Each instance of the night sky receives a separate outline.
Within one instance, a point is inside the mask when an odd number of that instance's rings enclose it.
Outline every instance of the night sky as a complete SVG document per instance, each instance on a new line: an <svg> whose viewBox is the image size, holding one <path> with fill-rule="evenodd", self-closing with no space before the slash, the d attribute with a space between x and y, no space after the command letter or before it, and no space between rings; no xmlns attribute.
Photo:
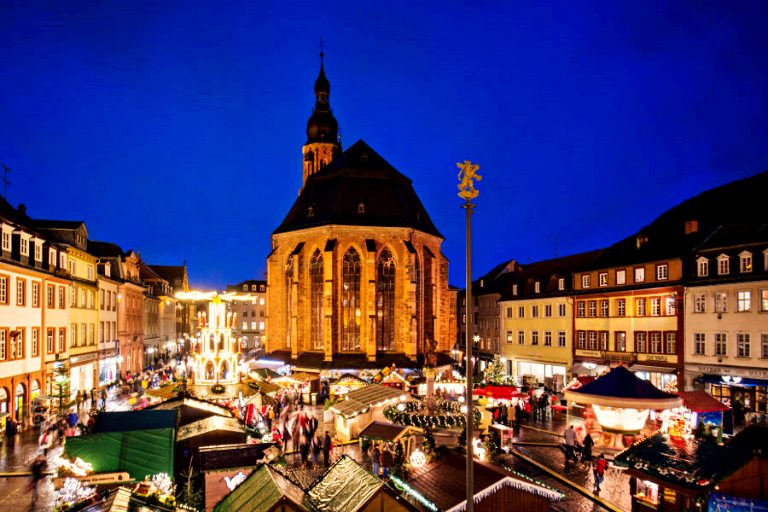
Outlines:
<svg viewBox="0 0 768 512"><path fill-rule="evenodd" d="M450 283L464 287L464 211L457 195L456 162L467 159L480 164L480 192L473 221L475 277L508 258L524 263L604 247L635 232L667 209L703 190L768 170L768 1L553 2L519 1L243 2L0 1L0 162L11 169L7 198L12 204L25 203L31 217L85 221L91 239L109 241L139 252L149 264L174 265L186 260L192 286L209 289L264 276L271 235L293 203L301 183L301 147L314 102L312 87L319 68L319 39L324 36L332 105L346 148L361 138L410 179L444 239L443 250L450 262Z"/></svg>

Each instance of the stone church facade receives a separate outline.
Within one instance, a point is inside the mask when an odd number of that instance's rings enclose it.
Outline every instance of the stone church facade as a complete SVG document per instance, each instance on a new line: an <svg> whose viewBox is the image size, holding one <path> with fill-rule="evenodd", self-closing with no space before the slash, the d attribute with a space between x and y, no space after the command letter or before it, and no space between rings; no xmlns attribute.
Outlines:
<svg viewBox="0 0 768 512"><path fill-rule="evenodd" d="M272 251L267 260L267 325L266 352L293 362L296 366L309 369L334 368L373 368L391 365L417 367L422 364L425 349L434 341L440 362L445 362L455 340L455 329L448 284L448 262L440 250L443 238L432 222L416 194L409 179L395 169L363 141L359 141L343 152L338 139L338 126L329 105L330 87L321 62L320 74L315 84L315 109L307 124L307 141L302 149L303 157L302 188L298 198L272 237Z"/></svg>

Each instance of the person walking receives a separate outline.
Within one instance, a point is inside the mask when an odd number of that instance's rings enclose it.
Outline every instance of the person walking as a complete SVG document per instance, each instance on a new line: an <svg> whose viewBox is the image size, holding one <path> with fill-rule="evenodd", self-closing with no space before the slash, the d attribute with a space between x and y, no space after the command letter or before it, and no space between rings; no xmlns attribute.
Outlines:
<svg viewBox="0 0 768 512"><path fill-rule="evenodd" d="M319 456L322 450L323 442L318 432L313 439L312 454L312 460L314 467L319 467Z"/></svg>
<svg viewBox="0 0 768 512"><path fill-rule="evenodd" d="M604 474L607 466L607 462L605 458L604 454L601 453L598 458L595 464L593 469L594 485L594 492L599 494L600 490L600 486L604 479Z"/></svg>
<svg viewBox="0 0 768 512"><path fill-rule="evenodd" d="M8 445L10 449L13 449L15 446L16 435L18 431L18 425L13 417L9 417L6 423L6 427L5 434L8 441Z"/></svg>
<svg viewBox="0 0 768 512"><path fill-rule="evenodd" d="M383 477L387 478L389 474L390 469L393 463L393 455L386 444L381 451L381 462Z"/></svg>
<svg viewBox="0 0 768 512"><path fill-rule="evenodd" d="M33 504L37 502L39 489L39 483L44 478L47 467L47 461L45 457L42 453L39 453L33 461L30 468L31 478L29 489L32 493Z"/></svg>
<svg viewBox="0 0 768 512"><path fill-rule="evenodd" d="M564 435L565 443L565 461L567 466L569 459L573 459L575 462L575 456L574 451L576 440L576 433L574 429L572 423L566 430Z"/></svg>
<svg viewBox="0 0 768 512"><path fill-rule="evenodd" d="M372 471L374 475L378 477L379 473L380 461L381 452L380 452L378 447L375 443L371 451Z"/></svg>
<svg viewBox="0 0 768 512"><path fill-rule="evenodd" d="M107 393L106 388L101 390L100 396L101 400L100 409L103 413L106 409Z"/></svg>
<svg viewBox="0 0 768 512"><path fill-rule="evenodd" d="M592 461L592 449L595 443L592 437L589 433L586 433L583 443L582 460L587 461Z"/></svg>
<svg viewBox="0 0 768 512"><path fill-rule="evenodd" d="M324 466L328 468L329 464L330 454L332 446L332 442L331 437L328 431L329 430L325 430L325 434L323 440L323 444L322 448L324 461Z"/></svg>

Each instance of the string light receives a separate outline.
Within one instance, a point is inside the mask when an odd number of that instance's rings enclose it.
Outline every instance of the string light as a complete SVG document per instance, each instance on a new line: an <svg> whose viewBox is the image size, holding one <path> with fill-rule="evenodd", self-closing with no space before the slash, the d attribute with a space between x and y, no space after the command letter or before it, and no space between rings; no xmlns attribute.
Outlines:
<svg viewBox="0 0 768 512"><path fill-rule="evenodd" d="M396 476L389 474L390 481L399 489L414 498L432 512L438 512L438 507L417 491Z"/></svg>

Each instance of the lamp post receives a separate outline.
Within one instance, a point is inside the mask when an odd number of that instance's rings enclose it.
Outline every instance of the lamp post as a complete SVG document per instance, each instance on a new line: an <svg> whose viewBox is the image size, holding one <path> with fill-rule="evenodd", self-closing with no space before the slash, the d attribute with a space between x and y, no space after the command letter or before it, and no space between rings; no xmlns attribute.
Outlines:
<svg viewBox="0 0 768 512"><path fill-rule="evenodd" d="M480 165L473 164L467 160L462 163L456 163L460 170L458 177L460 181L458 196L465 200L462 206L465 210L466 216L466 281L465 330L466 362L466 400L467 404L466 433L467 458L466 463L466 512L473 512L473 429L473 402L472 397L473 377L472 356L470 332L470 317L474 321L472 302L471 240L471 217L474 206L471 201L479 195L479 191L474 187L474 180L482 180L481 176L477 174Z"/></svg>
<svg viewBox="0 0 768 512"><path fill-rule="evenodd" d="M475 369L475 373L479 375L480 373L480 343L481 337L477 334L476 333L473 337L473 341L475 346L477 346L477 356Z"/></svg>

